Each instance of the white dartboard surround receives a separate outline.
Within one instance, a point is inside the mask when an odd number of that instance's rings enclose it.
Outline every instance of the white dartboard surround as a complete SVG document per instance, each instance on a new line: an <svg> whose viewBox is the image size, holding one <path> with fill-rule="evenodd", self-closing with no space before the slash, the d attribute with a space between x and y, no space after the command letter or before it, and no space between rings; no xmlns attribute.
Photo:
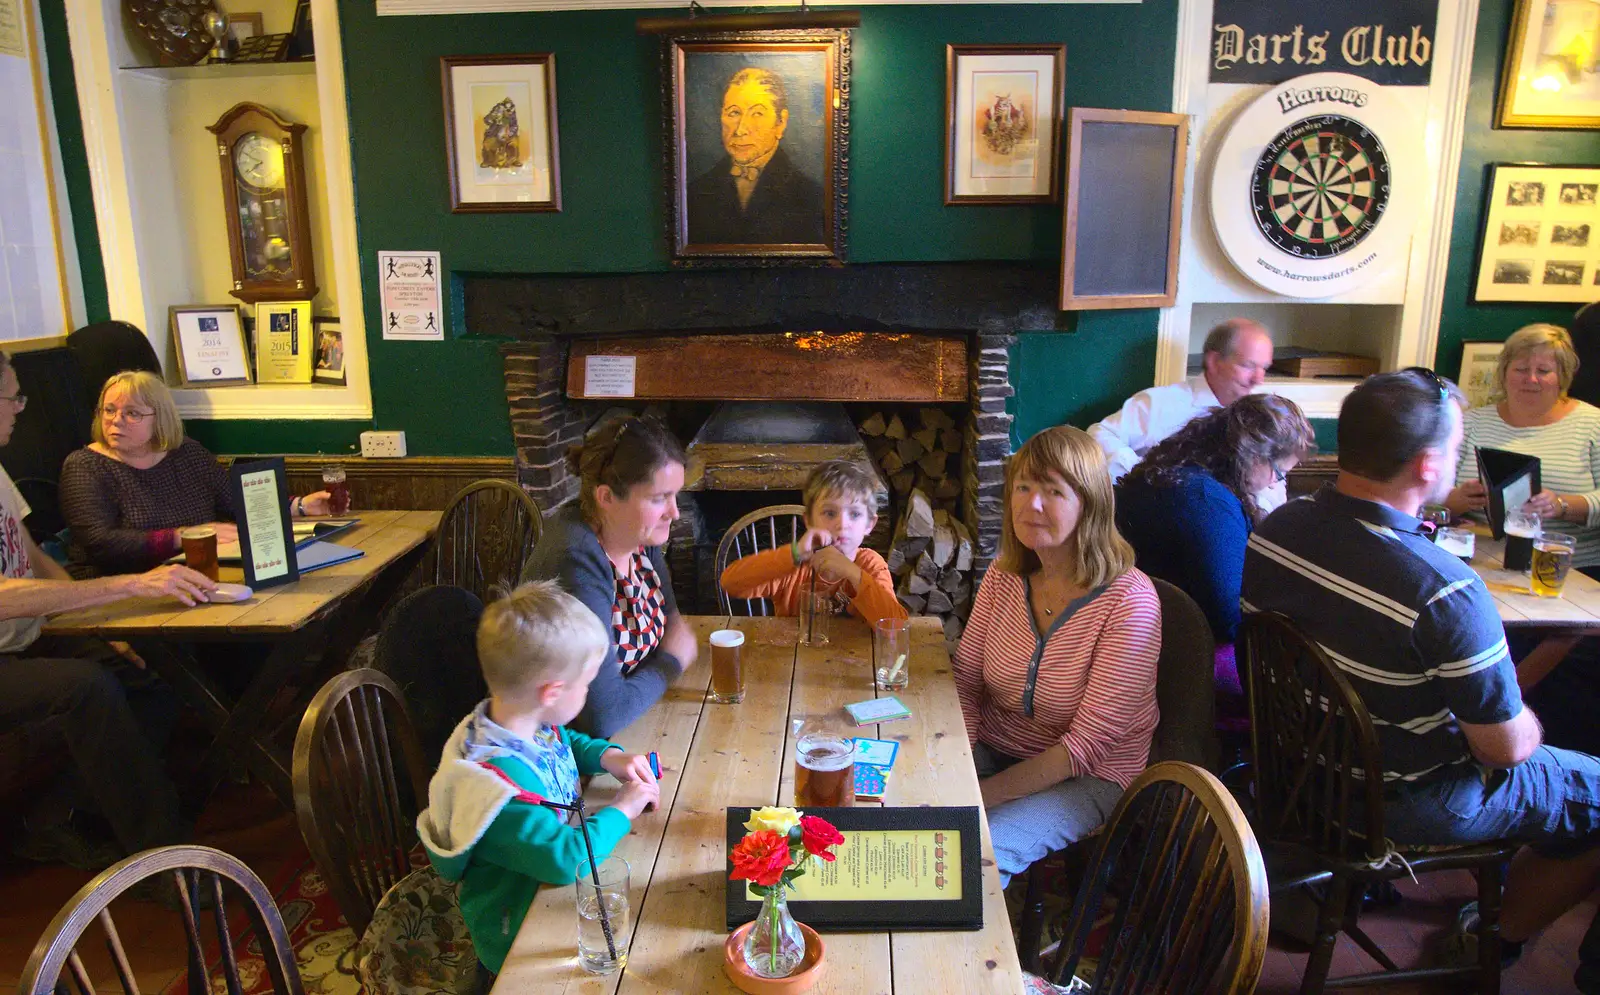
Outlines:
<svg viewBox="0 0 1600 995"><path fill-rule="evenodd" d="M1302 76L1271 87L1238 115L1220 146L1212 171L1211 214L1216 235L1229 260L1250 280L1270 292L1298 298L1328 298L1361 286L1395 266L1405 267L1423 181L1424 153L1415 116L1386 88L1348 73L1321 73Z"/></svg>

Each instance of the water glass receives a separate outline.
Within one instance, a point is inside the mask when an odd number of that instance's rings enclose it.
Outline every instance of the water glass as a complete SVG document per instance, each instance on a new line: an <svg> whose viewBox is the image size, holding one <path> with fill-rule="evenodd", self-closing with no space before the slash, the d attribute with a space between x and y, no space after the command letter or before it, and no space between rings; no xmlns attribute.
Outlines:
<svg viewBox="0 0 1600 995"><path fill-rule="evenodd" d="M612 974L626 966L631 922L629 902L630 868L625 859L613 855L598 864L598 888L587 857L579 862L575 883L578 918L579 965L587 972L598 975Z"/></svg>
<svg viewBox="0 0 1600 995"><path fill-rule="evenodd" d="M874 677L877 691L899 691L907 687L909 680L909 620L897 618L885 618L875 621L873 628Z"/></svg>
<svg viewBox="0 0 1600 995"><path fill-rule="evenodd" d="M799 644L805 646L822 646L828 644L828 622L834 611L834 600L833 595L813 592L804 592L800 597L799 632Z"/></svg>
<svg viewBox="0 0 1600 995"><path fill-rule="evenodd" d="M329 514L334 517L344 516L349 510L351 501L346 471L342 466L329 466L322 469L323 488L330 493L330 505Z"/></svg>

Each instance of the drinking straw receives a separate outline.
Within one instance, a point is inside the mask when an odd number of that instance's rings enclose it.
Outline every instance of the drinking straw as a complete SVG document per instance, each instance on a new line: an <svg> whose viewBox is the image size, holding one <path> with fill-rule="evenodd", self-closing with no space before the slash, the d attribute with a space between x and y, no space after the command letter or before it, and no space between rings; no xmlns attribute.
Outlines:
<svg viewBox="0 0 1600 995"><path fill-rule="evenodd" d="M814 626L816 614L816 601L815 597L817 572L813 565L807 604L807 618L808 622L806 644L813 645L814 635Z"/></svg>
<svg viewBox="0 0 1600 995"><path fill-rule="evenodd" d="M610 959L616 962L617 952L614 938L599 880L597 865L587 828L582 796L578 795L574 806L579 818L579 825L584 839L587 858L591 869L592 880L596 890L597 908Z"/></svg>
<svg viewBox="0 0 1600 995"><path fill-rule="evenodd" d="M903 668L908 655L902 653L898 655L896 660L885 680L885 684L892 684L896 679Z"/></svg>

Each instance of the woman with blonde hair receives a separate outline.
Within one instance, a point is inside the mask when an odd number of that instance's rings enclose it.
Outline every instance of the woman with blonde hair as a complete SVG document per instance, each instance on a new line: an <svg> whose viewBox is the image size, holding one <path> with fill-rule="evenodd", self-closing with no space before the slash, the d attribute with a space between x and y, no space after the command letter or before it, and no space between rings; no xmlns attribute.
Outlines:
<svg viewBox="0 0 1600 995"><path fill-rule="evenodd" d="M1600 409L1567 395L1579 365L1569 334L1558 326L1544 323L1525 326L1508 337L1499 360L1490 404L1466 412L1456 487L1445 501L1455 516L1485 509L1487 498L1477 470L1476 449L1484 446L1539 457L1542 490L1527 503L1528 509L1539 514L1547 528L1576 536L1575 566L1600 566Z"/></svg>
<svg viewBox="0 0 1600 995"><path fill-rule="evenodd" d="M204 446L187 436L168 387L157 375L143 371L123 371L106 380L95 408L91 444L67 456L60 475L61 508L70 530L73 559L105 573L143 572L176 554L180 549L179 529L209 524L216 528L219 544L237 542L236 509L230 494L228 472ZM329 494L320 491L290 500L293 516L329 514Z"/></svg>
<svg viewBox="0 0 1600 995"><path fill-rule="evenodd" d="M1000 557L984 576L954 662L958 690L1003 883L1049 853L1087 835L1103 823L1130 782L1144 769L1157 719L1156 664L1161 642L1159 601L1150 580L1134 566L1134 551L1115 529L1112 485L1103 451L1088 434L1063 425L1037 433L1008 462Z"/></svg>

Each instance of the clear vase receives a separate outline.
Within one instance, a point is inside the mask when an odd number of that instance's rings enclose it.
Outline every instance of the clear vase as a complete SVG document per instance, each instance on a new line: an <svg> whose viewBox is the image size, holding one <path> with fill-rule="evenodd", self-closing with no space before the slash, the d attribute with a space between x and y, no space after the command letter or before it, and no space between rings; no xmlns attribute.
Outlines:
<svg viewBox="0 0 1600 995"><path fill-rule="evenodd" d="M789 911L784 886L775 884L764 898L761 910L745 940L743 953L746 964L754 974L764 978L781 978L792 974L805 957L805 938Z"/></svg>

